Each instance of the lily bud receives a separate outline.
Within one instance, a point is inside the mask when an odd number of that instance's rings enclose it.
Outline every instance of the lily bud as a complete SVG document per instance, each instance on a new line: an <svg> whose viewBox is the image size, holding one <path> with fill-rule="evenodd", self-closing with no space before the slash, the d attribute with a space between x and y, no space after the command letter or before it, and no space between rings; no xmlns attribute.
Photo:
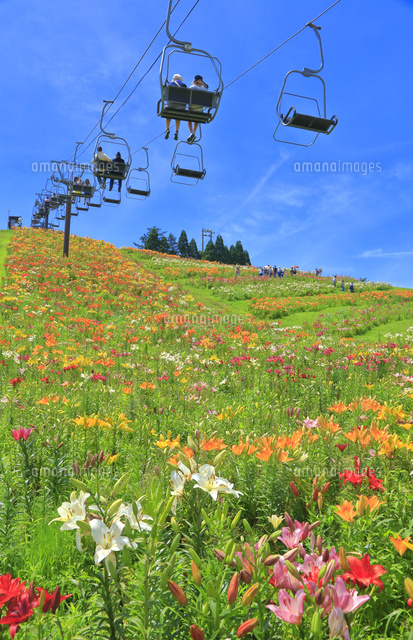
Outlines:
<svg viewBox="0 0 413 640"><path fill-rule="evenodd" d="M57 586L54 591L53 598L51 604L51 608L52 614L54 614L59 606L60 604L60 586Z"/></svg>
<svg viewBox="0 0 413 640"><path fill-rule="evenodd" d="M240 574L240 578L242 582L246 584L250 584L252 580L252 576L250 572L249 571L244 569L245 570L241 570Z"/></svg>
<svg viewBox="0 0 413 640"><path fill-rule="evenodd" d="M287 526L293 533L295 529L295 527L292 519L290 516L286 511L284 517Z"/></svg>
<svg viewBox="0 0 413 640"><path fill-rule="evenodd" d="M315 521L315 522L309 525L309 530L310 532L314 530L320 523L322 521Z"/></svg>
<svg viewBox="0 0 413 640"><path fill-rule="evenodd" d="M221 562L224 561L225 557L225 553L222 551L218 549L213 549L213 553L217 559L221 561Z"/></svg>
<svg viewBox="0 0 413 640"><path fill-rule="evenodd" d="M228 603L230 604L234 604L238 594L239 584L239 573L235 572L231 580L228 588L227 599Z"/></svg>
<svg viewBox="0 0 413 640"><path fill-rule="evenodd" d="M322 622L319 611L317 609L313 614L311 624L311 632L314 638L319 638L322 630Z"/></svg>
<svg viewBox="0 0 413 640"><path fill-rule="evenodd" d="M176 583L172 581L168 581L168 586L172 594L177 600L178 602L184 606L186 606L188 602L187 598L183 591L182 590Z"/></svg>
<svg viewBox="0 0 413 640"><path fill-rule="evenodd" d="M246 621L239 626L237 630L237 637L239 638L243 638L247 635L258 625L259 621L259 620L254 618Z"/></svg>
<svg viewBox="0 0 413 640"><path fill-rule="evenodd" d="M323 497L324 496L320 495L318 497L317 503L319 510L321 510L323 503Z"/></svg>
<svg viewBox="0 0 413 640"><path fill-rule="evenodd" d="M302 577L297 568L288 560L286 560L286 565L289 573L300 582L302 583L303 581Z"/></svg>
<svg viewBox="0 0 413 640"><path fill-rule="evenodd" d="M202 578L200 569L195 563L192 559L191 562L191 566L192 576L195 584L199 586L200 586L202 582Z"/></svg>
<svg viewBox="0 0 413 640"><path fill-rule="evenodd" d="M104 459L104 450L101 450L100 454L99 455L99 459L98 457L99 464L103 464L102 463Z"/></svg>
<svg viewBox="0 0 413 640"><path fill-rule="evenodd" d="M299 552L299 548L298 547L294 549L292 549L290 550L283 555L283 558L287 561L293 561L297 556Z"/></svg>
<svg viewBox="0 0 413 640"><path fill-rule="evenodd" d="M95 454L92 459L91 464L92 467L94 467L96 463L98 458L98 454Z"/></svg>
<svg viewBox="0 0 413 640"><path fill-rule="evenodd" d="M319 477L320 476L316 475L313 480L312 486L313 486L314 489L316 485L317 485Z"/></svg>
<svg viewBox="0 0 413 640"><path fill-rule="evenodd" d="M347 558L345 550L343 546L341 546L339 552L339 557L341 569L345 570L346 571L350 570L350 566L348 561ZM413 580L412 582L412 596L413 594Z"/></svg>
<svg viewBox="0 0 413 640"><path fill-rule="evenodd" d="M269 555L263 562L264 565L268 567L274 566L279 560L280 556L278 555Z"/></svg>
<svg viewBox="0 0 413 640"><path fill-rule="evenodd" d="M322 558L323 562L327 563L329 559L330 555L329 549L325 549L322 554Z"/></svg>
<svg viewBox="0 0 413 640"><path fill-rule="evenodd" d="M322 487L321 492L322 494L327 493L325 492L329 489L331 482L329 481Z"/></svg>
<svg viewBox="0 0 413 640"><path fill-rule="evenodd" d="M302 541L306 539L308 539L307 538L309 534L309 524L307 523L305 523L302 532L301 539Z"/></svg>
<svg viewBox="0 0 413 640"><path fill-rule="evenodd" d="M319 491L318 487L315 487L312 497L312 498L314 502L317 502L319 495Z"/></svg>
<svg viewBox="0 0 413 640"><path fill-rule="evenodd" d="M300 542L298 549L300 557L304 560L305 556L307 555L307 551L306 550Z"/></svg>
<svg viewBox="0 0 413 640"><path fill-rule="evenodd" d="M299 497L299 492L296 486L292 480L290 483L290 488L293 494L297 497Z"/></svg>
<svg viewBox="0 0 413 640"><path fill-rule="evenodd" d="M413 580L409 578L405 578L404 582L405 588L408 594L412 599L413 597Z"/></svg>
<svg viewBox="0 0 413 640"><path fill-rule="evenodd" d="M335 560L333 559L328 563L326 571L322 582L322 586L326 586L331 579L333 578L335 571Z"/></svg>
<svg viewBox="0 0 413 640"><path fill-rule="evenodd" d="M323 551L323 547L322 546L323 540L319 534L316 539L316 547L319 554L320 556L322 552Z"/></svg>
<svg viewBox="0 0 413 640"><path fill-rule="evenodd" d="M74 468L74 472L75 476L79 475L80 470L79 469L79 464L77 460L75 460L73 470Z"/></svg>
<svg viewBox="0 0 413 640"><path fill-rule="evenodd" d="M32 581L29 586L28 593L28 598L30 603L32 603L36 596L36 594L34 588L34 582Z"/></svg>
<svg viewBox="0 0 413 640"><path fill-rule="evenodd" d="M321 606L324 600L325 596L325 592L323 588L321 588L317 590L315 594L315 602L317 606Z"/></svg>
<svg viewBox="0 0 413 640"><path fill-rule="evenodd" d="M194 624L190 627L190 632L192 640L204 640L205 638L204 634L201 629Z"/></svg>
<svg viewBox="0 0 413 640"><path fill-rule="evenodd" d="M249 606L252 602L254 599L260 588L260 583L254 583L244 594L242 598L242 605L245 606Z"/></svg>

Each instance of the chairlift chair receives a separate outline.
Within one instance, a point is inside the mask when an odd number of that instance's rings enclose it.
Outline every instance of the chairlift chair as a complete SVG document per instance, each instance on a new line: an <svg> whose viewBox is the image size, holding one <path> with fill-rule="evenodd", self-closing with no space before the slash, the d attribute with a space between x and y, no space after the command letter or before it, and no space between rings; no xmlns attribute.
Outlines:
<svg viewBox="0 0 413 640"><path fill-rule="evenodd" d="M191 43L178 40L170 33L169 25L172 8L172 0L169 0L166 24L166 34L172 44L166 45L163 50L160 68L160 76L161 98L158 102L157 109L158 116L162 117L206 124L213 120L218 110L223 91L222 68L221 62L217 58L212 56L204 50L193 48ZM176 53L181 53L193 55L210 61L218 78L218 85L215 91L192 89L176 86L170 86L170 57ZM185 109L179 109L179 105L184 105ZM191 106L199 108L190 109Z"/></svg>
<svg viewBox="0 0 413 640"><path fill-rule="evenodd" d="M329 135L333 130L337 124L338 120L335 115L331 118L327 118L326 100L326 86L324 80L319 74L322 70L324 66L324 61L321 37L318 31L322 28L310 23L308 25L313 31L318 39L321 63L320 69L314 70L305 67L302 71L296 70L289 71L285 77L277 103L276 110L279 121L275 130L273 136L276 141L307 147L312 146L320 133ZM317 78L322 84L322 91L323 98L321 111L318 101L314 98L285 91L285 89L288 79L293 74L298 74L306 78ZM279 139L276 135L280 125L287 127L292 127L312 132L316 134L312 141L308 144ZM297 112L296 108L292 105L284 116L282 112L282 101L284 96L288 96L313 101L317 110L317 115L311 115Z"/></svg>
<svg viewBox="0 0 413 640"><path fill-rule="evenodd" d="M195 143L190 144L181 140L176 146L174 154L171 162L172 172L171 181L189 186L195 186L198 182L204 178L206 174L206 170L203 165L203 155L202 148L199 144ZM197 155L186 153L179 149L180 145L186 145L188 151L194 151L198 148L200 153ZM180 179L175 178L182 178L191 180L190 182ZM183 162L188 166L186 167L179 163ZM193 167L187 167L192 163Z"/></svg>
<svg viewBox="0 0 413 640"><path fill-rule="evenodd" d="M93 196L89 201L89 202L88 206L94 208L100 208L102 205L102 198L101 193L97 188Z"/></svg>
<svg viewBox="0 0 413 640"><path fill-rule="evenodd" d="M147 147L142 147L146 154L146 165L143 167L133 168L130 170L126 184L126 197L134 199L143 199L149 196L151 191L150 188L150 182L148 169L149 167L149 157Z"/></svg>
<svg viewBox="0 0 413 640"><path fill-rule="evenodd" d="M104 130L103 125L103 118L107 110L114 101L104 101L104 105L102 111L100 123L101 134L97 137L93 160L95 161L99 147L107 146L108 144L116 147L118 151L120 146L125 156L122 162L117 162L116 157L112 158L111 162L96 159L93 170L94 175L104 181L110 179L123 181L127 178L132 161L132 157L129 145L125 139L117 136ZM103 197L103 201L116 204L120 204L120 199L118 200Z"/></svg>

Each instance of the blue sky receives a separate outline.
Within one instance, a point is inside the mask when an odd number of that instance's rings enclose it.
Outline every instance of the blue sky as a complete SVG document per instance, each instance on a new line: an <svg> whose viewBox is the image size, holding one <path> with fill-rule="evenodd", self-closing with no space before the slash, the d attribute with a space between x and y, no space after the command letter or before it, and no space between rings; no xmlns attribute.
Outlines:
<svg viewBox="0 0 413 640"><path fill-rule="evenodd" d="M273 134L277 121L275 107L286 71L318 65L318 45L309 28L225 90L216 120L203 127L202 144L206 177L193 188L171 183L170 163L175 147L172 136L167 141L161 136L149 146L152 196L144 201L123 199L121 206L91 210L72 219L72 233L109 241L118 246L132 246L152 224L178 236L183 229L201 245L201 227L213 229L229 245L241 239L254 264L298 265L304 269L322 268L325 275L341 274L413 287L413 193L413 121L410 111L413 93L411 80L413 1L342 0L319 20L325 56L324 78L327 86L327 116L337 115L339 123L330 136L320 135L313 147L305 148L274 142ZM39 163L71 158L76 142L84 139L100 117L103 99L113 99L165 19L168 0L109 2L105 0L67 3L27 0L0 0L2 99L0 105L1 138L4 156L0 198L5 228L8 209L29 224L36 191L40 192L50 174L33 170ZM244 1L200 0L177 35L222 61L224 86L228 84L332 3L327 0L299 0L292 7L266 0ZM137 167L143 160L138 149L164 131L164 122L155 114L159 93L159 64L157 62L107 128L128 140ZM168 40L163 29L115 103L111 116L156 59ZM213 87L215 72L192 56L176 56L173 71L182 74L188 86L197 72ZM196 0L180 0L170 22L174 32ZM92 135L83 147L82 161L90 162L93 152ZM297 88L314 96L318 91L310 78ZM352 171L334 170L343 163L351 163ZM182 122L180 140L189 134L186 122ZM313 171L303 170L302 163L312 163Z"/></svg>

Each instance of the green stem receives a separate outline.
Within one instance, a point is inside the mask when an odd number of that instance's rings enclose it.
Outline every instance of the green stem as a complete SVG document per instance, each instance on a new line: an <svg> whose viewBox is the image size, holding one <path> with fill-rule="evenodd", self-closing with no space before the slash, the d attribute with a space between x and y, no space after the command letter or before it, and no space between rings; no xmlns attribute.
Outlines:
<svg viewBox="0 0 413 640"><path fill-rule="evenodd" d="M144 629L144 635L143 640L149 640L149 605L150 595L149 580L150 572L151 558L149 554L147 554L145 561L144 586L144 601L143 605L144 613L143 625Z"/></svg>
<svg viewBox="0 0 413 640"><path fill-rule="evenodd" d="M110 640L117 640L116 633L116 628L114 619L114 615L111 597L110 590L109 581L109 577L108 570L105 564L104 575L104 579L103 594L106 606L106 611L108 619L111 632Z"/></svg>

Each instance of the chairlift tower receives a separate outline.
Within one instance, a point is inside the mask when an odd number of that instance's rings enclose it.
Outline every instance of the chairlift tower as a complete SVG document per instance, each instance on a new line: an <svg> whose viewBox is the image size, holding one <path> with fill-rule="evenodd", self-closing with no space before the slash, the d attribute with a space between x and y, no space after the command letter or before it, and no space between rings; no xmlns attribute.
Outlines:
<svg viewBox="0 0 413 640"><path fill-rule="evenodd" d="M215 232L209 229L206 229L202 228L202 252L204 252L204 238L208 238L208 236L211 242L212 240L212 235L215 235Z"/></svg>

